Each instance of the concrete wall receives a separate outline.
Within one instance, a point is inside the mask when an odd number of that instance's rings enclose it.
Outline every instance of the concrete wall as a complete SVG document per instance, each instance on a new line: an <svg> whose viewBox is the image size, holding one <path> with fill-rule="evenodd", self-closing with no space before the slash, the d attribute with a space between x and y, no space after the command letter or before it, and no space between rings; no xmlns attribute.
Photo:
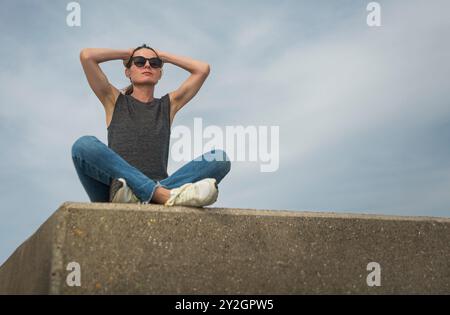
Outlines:
<svg viewBox="0 0 450 315"><path fill-rule="evenodd" d="M41 226L37 232L19 247L0 269L0 293L100 294L105 293L212 294L245 294L360 293L450 293L450 219L441 218L407 217L235 209L211 208L202 209L183 207L170 208L153 205L66 202ZM380 274L381 286L367 286L367 264L376 261L381 268ZM66 268L71 261L79 264L81 286L68 286L66 276L75 274Z"/></svg>

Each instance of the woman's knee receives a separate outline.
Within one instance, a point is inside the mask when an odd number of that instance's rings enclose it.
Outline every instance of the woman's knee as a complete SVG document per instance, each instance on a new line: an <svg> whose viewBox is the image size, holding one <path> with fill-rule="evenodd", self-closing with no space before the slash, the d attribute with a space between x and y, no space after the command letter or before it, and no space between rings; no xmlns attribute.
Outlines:
<svg viewBox="0 0 450 315"><path fill-rule="evenodd" d="M214 149L209 152L209 155L214 158L211 161L214 166L215 171L219 172L222 176L224 176L230 171L231 167L231 163L229 158L225 151L221 149Z"/></svg>
<svg viewBox="0 0 450 315"><path fill-rule="evenodd" d="M73 143L71 151L72 157L78 156L85 153L85 152L89 152L89 149L99 140L94 136L89 135L85 135L80 137Z"/></svg>

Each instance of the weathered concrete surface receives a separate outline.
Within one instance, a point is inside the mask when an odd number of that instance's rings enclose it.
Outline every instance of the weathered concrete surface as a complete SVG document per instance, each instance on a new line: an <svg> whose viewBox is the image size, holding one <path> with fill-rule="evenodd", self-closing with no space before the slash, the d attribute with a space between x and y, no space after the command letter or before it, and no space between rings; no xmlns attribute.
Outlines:
<svg viewBox="0 0 450 315"><path fill-rule="evenodd" d="M197 294L264 294L341 293L450 293L450 219L280 211L210 208L201 209L184 207L171 208L153 205L66 202L40 227L38 231L19 247L0 269L0 293L46 293L57 294L102 293ZM78 262L81 268L81 287L69 287L66 282L67 272L66 267L69 262ZM369 287L365 279L369 273L366 269L369 262L378 262L381 267L381 287Z"/></svg>

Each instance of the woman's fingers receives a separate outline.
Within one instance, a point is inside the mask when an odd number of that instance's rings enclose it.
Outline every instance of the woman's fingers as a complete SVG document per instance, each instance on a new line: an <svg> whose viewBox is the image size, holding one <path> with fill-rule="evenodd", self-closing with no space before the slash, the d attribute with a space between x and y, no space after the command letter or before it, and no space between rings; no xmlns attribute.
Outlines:
<svg viewBox="0 0 450 315"><path fill-rule="evenodd" d="M133 53L134 49L135 48L129 48L128 51L128 57L123 60L124 67L125 65L126 67Z"/></svg>

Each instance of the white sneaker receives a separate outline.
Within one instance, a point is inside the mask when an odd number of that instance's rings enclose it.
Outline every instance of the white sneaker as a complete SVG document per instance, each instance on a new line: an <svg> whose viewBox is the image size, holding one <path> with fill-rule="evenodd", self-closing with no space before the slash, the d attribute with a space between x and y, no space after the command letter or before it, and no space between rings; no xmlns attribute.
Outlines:
<svg viewBox="0 0 450 315"><path fill-rule="evenodd" d="M138 197L134 194L130 187L127 186L126 180L122 178L117 178L119 179L114 179L110 189L110 202L115 203L140 203L140 201Z"/></svg>
<svg viewBox="0 0 450 315"><path fill-rule="evenodd" d="M207 178L201 180L194 183L189 183L185 184L180 187L172 189L170 192L170 196L164 205L167 206L188 206L201 207L210 205L216 201L218 196L218 191L216 183L216 179L212 178Z"/></svg>

